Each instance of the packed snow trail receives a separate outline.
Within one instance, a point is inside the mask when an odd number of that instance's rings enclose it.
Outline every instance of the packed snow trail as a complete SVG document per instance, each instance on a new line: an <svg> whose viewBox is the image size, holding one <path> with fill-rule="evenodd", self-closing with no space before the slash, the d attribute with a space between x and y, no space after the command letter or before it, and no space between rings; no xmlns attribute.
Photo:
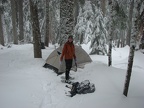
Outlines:
<svg viewBox="0 0 144 108"><path fill-rule="evenodd" d="M88 80L95 84L96 90L94 93L82 95L77 95L71 98L66 96L66 92L70 90L65 87L66 83L61 83L61 76L57 76L52 70L46 69L42 67L44 64L46 59L50 53L55 49L51 46L42 51L42 58L35 58L34 60L33 53L33 45L28 44L26 45L13 45L9 48L0 49L0 108L74 108L72 107L79 108L97 108L136 108L136 107L140 108L144 108L144 102L143 104L144 97L143 90L144 92L144 87L139 84L144 84L144 77L143 68L142 64L138 64L143 62L144 57L137 52L136 53L136 57L142 56L140 58L136 58L134 65L134 71L132 72L132 76L130 86L129 93L127 98L122 95L126 72L125 67L120 63L126 63L127 57L124 57L123 53L119 50L116 55L114 55L114 59L119 59L115 61L113 66L116 66L117 68L107 66L107 56L103 56L93 55L91 57L93 61L92 63L86 65L84 69L78 69L78 72L71 72L71 76L75 77L74 81L78 81L80 82L84 80Z"/></svg>

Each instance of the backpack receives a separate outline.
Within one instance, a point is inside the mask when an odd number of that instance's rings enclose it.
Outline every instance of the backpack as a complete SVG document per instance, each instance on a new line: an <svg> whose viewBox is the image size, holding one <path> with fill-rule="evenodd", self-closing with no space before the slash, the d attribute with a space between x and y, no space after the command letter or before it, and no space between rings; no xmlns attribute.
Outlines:
<svg viewBox="0 0 144 108"><path fill-rule="evenodd" d="M71 88L71 92L70 90L71 97L72 97L77 94L82 94L93 93L95 90L95 86L92 82L91 84L89 80L85 80L80 83L78 82L73 83Z"/></svg>

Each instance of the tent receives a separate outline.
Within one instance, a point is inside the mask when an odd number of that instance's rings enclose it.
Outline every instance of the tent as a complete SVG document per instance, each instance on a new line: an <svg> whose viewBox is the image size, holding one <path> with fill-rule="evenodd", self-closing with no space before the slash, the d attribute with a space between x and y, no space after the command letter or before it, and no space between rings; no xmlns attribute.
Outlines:
<svg viewBox="0 0 144 108"><path fill-rule="evenodd" d="M60 46L51 53L46 60L46 62L44 66L43 67L52 69L53 70L58 74L60 74L64 73L66 68L65 65L65 60L62 61L62 63L60 63L60 58L63 46ZM77 68L80 68L85 67L83 66L87 63L93 62L92 61L90 57L85 51L86 50L82 49L83 48L77 45L75 45L75 52L77 60L77 64L76 65L73 61L72 69L73 71L77 71Z"/></svg>

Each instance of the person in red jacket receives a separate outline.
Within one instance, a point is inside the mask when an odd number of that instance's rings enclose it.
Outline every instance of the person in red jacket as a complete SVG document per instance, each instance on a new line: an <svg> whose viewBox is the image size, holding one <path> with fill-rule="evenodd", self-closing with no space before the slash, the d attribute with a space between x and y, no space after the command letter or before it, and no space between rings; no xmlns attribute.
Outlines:
<svg viewBox="0 0 144 108"><path fill-rule="evenodd" d="M68 40L64 45L60 59L61 63L64 57L66 65L65 80L66 78L65 82L68 82L69 80L69 75L72 65L73 59L73 57L76 63L75 47L73 43L73 37L71 34L68 38Z"/></svg>

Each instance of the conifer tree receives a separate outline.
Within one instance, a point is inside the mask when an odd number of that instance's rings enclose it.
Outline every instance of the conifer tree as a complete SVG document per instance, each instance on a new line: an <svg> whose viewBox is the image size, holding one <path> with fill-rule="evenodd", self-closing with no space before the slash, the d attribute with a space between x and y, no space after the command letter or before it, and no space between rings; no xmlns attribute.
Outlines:
<svg viewBox="0 0 144 108"><path fill-rule="evenodd" d="M4 45L4 40L3 27L3 19L2 21L3 15L3 9L1 1L0 3L0 44L4 46L5 44Z"/></svg>
<svg viewBox="0 0 144 108"><path fill-rule="evenodd" d="M16 21L17 17L16 13L17 15L16 10L16 1L15 0L11 0L11 4L12 18L12 24L13 28L12 31L13 29L13 34L14 44L18 44L18 40L17 29L17 19Z"/></svg>
<svg viewBox="0 0 144 108"><path fill-rule="evenodd" d="M73 15L74 11L74 0L61 0L60 3L60 37L59 44L62 45L66 40L69 35L73 35L74 33L74 13Z"/></svg>
<svg viewBox="0 0 144 108"><path fill-rule="evenodd" d="M130 46L130 50L129 54L128 63L126 77L124 87L123 93L126 97L128 95L128 91L131 77L132 70L134 57L134 54L136 46L136 39L138 34L138 32L139 34L141 23L144 28L143 18L144 20L144 7L142 7L143 9L142 9L143 11L140 13L139 14L140 10L139 12L140 8L140 3L141 5L143 1L139 0L135 1L137 0L134 0L134 2L136 6L135 5L136 11L135 9L136 14L135 12L134 24L131 37Z"/></svg>
<svg viewBox="0 0 144 108"><path fill-rule="evenodd" d="M29 0L30 5L31 17L32 27L33 35L33 39L34 53L34 58L42 58L41 47L41 40L40 31L38 17L38 11L37 4L32 1L34 0Z"/></svg>

